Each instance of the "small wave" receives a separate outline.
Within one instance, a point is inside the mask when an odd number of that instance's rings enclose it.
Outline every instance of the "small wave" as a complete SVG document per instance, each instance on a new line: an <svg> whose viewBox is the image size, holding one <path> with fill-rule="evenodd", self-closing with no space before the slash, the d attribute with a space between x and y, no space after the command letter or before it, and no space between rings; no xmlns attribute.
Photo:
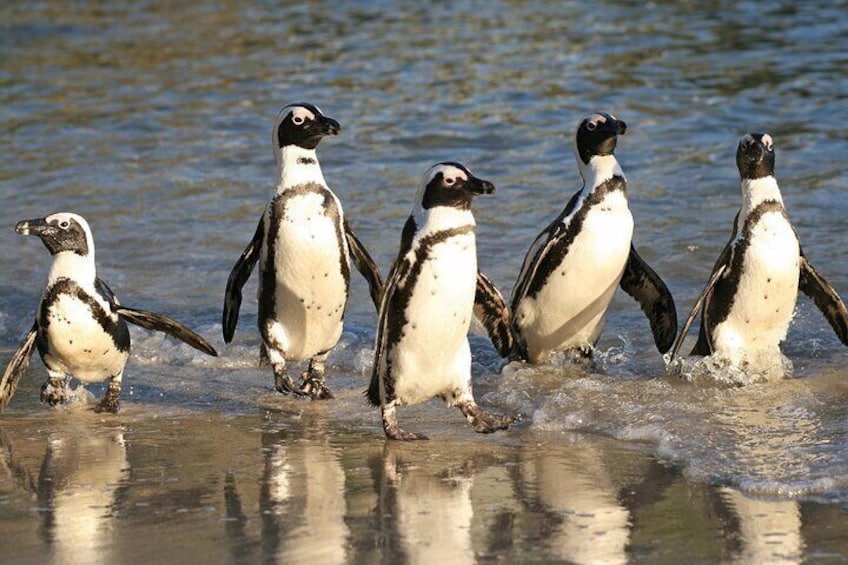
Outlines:
<svg viewBox="0 0 848 565"><path fill-rule="evenodd" d="M782 354L769 352L760 354L749 355L739 366L729 359L714 355L703 357L678 358L673 361L668 361L668 354L665 357L668 373L692 383L705 382L733 386L744 386L752 384L773 382L794 377L794 366L791 360Z"/></svg>

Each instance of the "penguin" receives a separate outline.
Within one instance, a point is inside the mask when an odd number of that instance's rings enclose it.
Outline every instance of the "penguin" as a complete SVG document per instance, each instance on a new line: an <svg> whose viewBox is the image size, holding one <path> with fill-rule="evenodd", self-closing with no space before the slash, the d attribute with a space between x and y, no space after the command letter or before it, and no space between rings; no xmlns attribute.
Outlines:
<svg viewBox="0 0 848 565"><path fill-rule="evenodd" d="M695 317L701 312L700 336L690 355L702 356L715 355L740 369L750 368L749 362L779 358L781 342L785 339L792 319L799 290L808 296L823 314L843 344L848 345L848 310L836 291L816 270L808 260L786 211L774 172L775 150L773 138L766 133L749 133L741 137L736 151L736 162L741 181L742 205L734 220L730 239L713 268L710 279L698 298L680 333L670 357L674 359Z"/></svg>
<svg viewBox="0 0 848 565"><path fill-rule="evenodd" d="M508 308L496 288L477 268L475 230L476 224L470 208L473 196L494 193L493 183L474 176L464 165L454 162L442 162L432 166L423 175L416 194L414 207L403 228L399 252L390 270L380 308L371 379L366 395L371 405L380 407L384 432L389 439L405 440L428 439L424 435L404 431L398 425L395 407L423 402L436 396L459 408L476 432L489 433L507 428L514 422L513 418L490 414L477 405L472 394L470 346L467 337L472 317L476 311L491 337L501 335L507 341L495 345L502 349L511 347Z"/></svg>
<svg viewBox="0 0 848 565"><path fill-rule="evenodd" d="M564 351L579 359L591 360L592 351L602 332L607 311L617 286L636 299L649 321L656 346L662 354L669 350L676 335L677 321L674 301L665 283L638 254L632 242L634 222L628 206L626 179L614 154L618 136L626 133L626 123L607 113L595 113L582 120L577 129L574 150L584 187L574 194L563 211L537 237L525 256L519 276L513 289L511 304L516 346L510 357L538 364L547 361L553 352Z"/></svg>
<svg viewBox="0 0 848 565"><path fill-rule="evenodd" d="M164 332L211 356L217 356L217 351L199 335L178 322L160 314L121 305L116 296L96 272L94 240L88 222L78 214L62 212L42 218L18 222L15 229L18 234L38 236L54 258L43 295L32 326L6 368L0 383L0 411L6 406L14 394L20 377L28 365L33 352L36 347L48 371L48 380L41 388L41 401L53 406L66 401L68 379L72 376L84 383L107 381L107 389L95 412L118 412L124 370L130 351L130 335L127 322L152 330Z"/></svg>
<svg viewBox="0 0 848 565"><path fill-rule="evenodd" d="M296 103L281 108L272 129L272 141L277 163L277 179L276 192L264 211L252 239L234 266L227 281L223 311L223 334L225 342L232 342L238 319L243 287L257 262L259 266L258 301L258 324L263 343L263 354L272 366L277 392L309 397L315 400L333 398L324 380L325 358L341 337L345 307L348 299L351 259L368 282L372 299L377 309L382 291L382 281L378 268L347 222L340 201L327 185L315 151L323 136L339 134L341 128L337 121L323 114L319 107L306 103ZM287 373L286 362L307 360L309 364L299 387Z"/></svg>

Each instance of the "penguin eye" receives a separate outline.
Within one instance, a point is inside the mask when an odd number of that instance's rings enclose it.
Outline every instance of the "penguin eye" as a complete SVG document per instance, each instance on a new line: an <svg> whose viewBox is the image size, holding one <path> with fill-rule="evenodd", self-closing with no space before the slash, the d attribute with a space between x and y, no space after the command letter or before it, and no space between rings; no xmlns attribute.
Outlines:
<svg viewBox="0 0 848 565"><path fill-rule="evenodd" d="M595 122L591 121L590 121L586 123L586 129L589 131L593 131L596 129L597 125Z"/></svg>
<svg viewBox="0 0 848 565"><path fill-rule="evenodd" d="M444 179L445 184L449 186L454 184L455 183L455 179L451 177L448 177Z"/></svg>
<svg viewBox="0 0 848 565"><path fill-rule="evenodd" d="M304 120L304 118L300 116L294 116L292 119L293 123L297 125L299 125L303 124Z"/></svg>
<svg viewBox="0 0 848 565"><path fill-rule="evenodd" d="M64 229L68 229L70 225L70 223L68 220L64 220L59 224L60 228Z"/></svg>

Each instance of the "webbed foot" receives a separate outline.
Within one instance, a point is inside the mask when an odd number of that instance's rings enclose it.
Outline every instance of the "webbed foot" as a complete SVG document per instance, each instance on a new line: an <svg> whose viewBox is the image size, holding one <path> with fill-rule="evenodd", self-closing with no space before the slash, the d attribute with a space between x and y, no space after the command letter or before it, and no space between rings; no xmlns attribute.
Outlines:
<svg viewBox="0 0 848 565"><path fill-rule="evenodd" d="M382 421L384 432L387 438L393 440L409 441L416 440L428 440L427 436L412 432L407 432L401 429L397 421L396 408L394 401L382 407Z"/></svg>
<svg viewBox="0 0 848 565"><path fill-rule="evenodd" d="M299 390L305 395L309 395L312 400L325 400L332 399L335 397L325 383L324 376L325 370L324 361L313 358L310 361L307 371L303 373L302 378L303 382Z"/></svg>
<svg viewBox="0 0 848 565"><path fill-rule="evenodd" d="M492 433L496 431L507 429L518 420L513 417L506 416L489 413L481 408L475 403L471 402L467 402L459 405L458 407L477 433Z"/></svg>
<svg viewBox="0 0 848 565"><path fill-rule="evenodd" d="M102 399L94 409L95 413L101 413L106 412L113 413L117 413L120 405L121 383L122 382L111 379L108 384L107 389Z"/></svg>
<svg viewBox="0 0 848 565"><path fill-rule="evenodd" d="M275 390L285 395L293 395L297 397L305 396L306 394L300 390L285 370L285 368L274 365Z"/></svg>
<svg viewBox="0 0 848 565"><path fill-rule="evenodd" d="M66 402L68 398L67 381L66 379L53 379L51 378L41 386L40 399L41 403L46 403L52 407Z"/></svg>

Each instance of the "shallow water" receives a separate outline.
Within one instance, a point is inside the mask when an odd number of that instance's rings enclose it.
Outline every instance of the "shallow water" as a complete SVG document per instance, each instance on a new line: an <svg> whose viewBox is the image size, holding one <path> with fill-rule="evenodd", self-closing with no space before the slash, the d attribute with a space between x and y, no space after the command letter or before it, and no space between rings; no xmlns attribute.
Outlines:
<svg viewBox="0 0 848 565"><path fill-rule="evenodd" d="M475 385L480 402L524 418L515 431L475 437L459 416L434 403L401 411L406 427L429 434L433 441L412 446L384 444L376 411L366 408L359 393L366 385L376 318L363 281L355 279L345 334L329 361L335 402L318 405L275 398L269 371L258 367L254 282L249 282L234 345L223 346L219 316L227 274L249 238L272 188L274 163L268 136L276 110L290 101L311 100L343 124L342 136L324 141L319 151L325 175L343 202L351 224L385 272L394 254L419 176L433 162L459 159L498 187L495 195L476 200L479 265L508 295L527 246L579 186L570 137L581 115L608 110L629 124L617 152L628 179L639 253L663 276L674 294L682 323L729 234L740 197L733 153L741 133L767 130L777 141L777 179L808 258L844 297L848 292L846 173L848 106L848 20L845 2L701 3L462 3L432 7L389 2L178 6L141 2L75 4L28 2L0 6L0 120L5 134L0 139L0 248L0 347L6 360L31 321L50 261L40 242L13 234L14 222L62 210L77 211L93 225L100 274L127 305L167 312L210 337L223 356L213 360L144 330L136 330L120 415L97 416L80 406L52 411L36 402L44 367L35 359L11 407L0 417L0 518L3 561L316 561L540 559L554 561L841 561L848 560L848 357L822 317L803 297L783 351L793 363L795 378L737 388L669 378L638 307L620 292L613 303L595 371L560 365L504 368L485 338L472 337Z"/></svg>

